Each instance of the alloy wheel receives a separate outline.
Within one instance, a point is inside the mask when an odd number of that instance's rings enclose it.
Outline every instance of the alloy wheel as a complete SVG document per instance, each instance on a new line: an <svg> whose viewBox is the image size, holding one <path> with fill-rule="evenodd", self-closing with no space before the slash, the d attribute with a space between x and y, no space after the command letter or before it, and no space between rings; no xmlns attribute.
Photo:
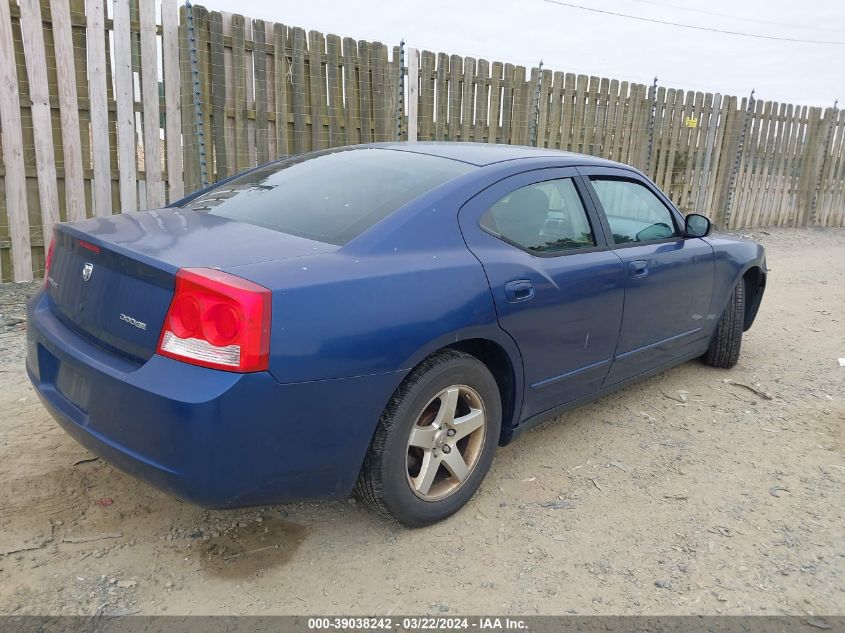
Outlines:
<svg viewBox="0 0 845 633"><path fill-rule="evenodd" d="M439 501L453 494L468 478L479 461L486 438L486 414L483 401L475 390L465 385L453 385L441 391L424 407L409 434L406 463L408 484L416 495L425 501Z"/></svg>

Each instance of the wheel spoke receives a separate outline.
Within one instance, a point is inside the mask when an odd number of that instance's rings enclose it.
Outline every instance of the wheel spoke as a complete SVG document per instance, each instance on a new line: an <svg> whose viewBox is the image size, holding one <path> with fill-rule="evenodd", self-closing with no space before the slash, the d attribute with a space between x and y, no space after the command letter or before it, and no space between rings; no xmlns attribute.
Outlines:
<svg viewBox="0 0 845 633"><path fill-rule="evenodd" d="M484 412L480 409L471 409L468 414L456 419L452 422L451 427L455 430L455 434L452 439L455 441L459 440L483 426L485 422L485 417Z"/></svg>
<svg viewBox="0 0 845 633"><path fill-rule="evenodd" d="M431 450L424 453L421 467L418 476L413 478L412 481L415 488L419 493L424 495L429 493L440 465L440 460L434 457Z"/></svg>
<svg viewBox="0 0 845 633"><path fill-rule="evenodd" d="M454 421L460 391L458 387L452 387L447 390L441 398L441 404L434 422L433 426L440 428L446 423Z"/></svg>
<svg viewBox="0 0 845 633"><path fill-rule="evenodd" d="M408 445L425 449L431 449L434 445L434 436L437 430L434 426L420 427L415 426L411 432Z"/></svg>
<svg viewBox="0 0 845 633"><path fill-rule="evenodd" d="M442 462L452 476L460 482L462 482L467 476L469 469L463 457L457 448L453 448L451 452L443 456Z"/></svg>

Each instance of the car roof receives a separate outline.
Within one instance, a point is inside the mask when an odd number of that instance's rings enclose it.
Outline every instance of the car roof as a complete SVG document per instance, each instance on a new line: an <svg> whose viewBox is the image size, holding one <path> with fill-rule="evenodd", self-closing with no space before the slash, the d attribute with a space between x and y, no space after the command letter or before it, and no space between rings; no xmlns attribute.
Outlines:
<svg viewBox="0 0 845 633"><path fill-rule="evenodd" d="M506 161L543 158L550 159L560 159L560 166L581 165L618 166L628 167L617 162L576 153L544 148L490 143L452 142L402 142L369 144L369 147L380 148L417 153L441 157L480 166L484 166Z"/></svg>

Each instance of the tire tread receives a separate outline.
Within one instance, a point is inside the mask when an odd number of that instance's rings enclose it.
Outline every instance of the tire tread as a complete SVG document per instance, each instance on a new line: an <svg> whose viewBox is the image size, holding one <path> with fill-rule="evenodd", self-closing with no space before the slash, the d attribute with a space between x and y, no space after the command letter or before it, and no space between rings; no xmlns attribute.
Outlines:
<svg viewBox="0 0 845 633"><path fill-rule="evenodd" d="M732 368L737 364L741 348L744 320L745 287L744 280L741 279L735 286L727 305L718 323L716 331L708 349L704 356L704 362L708 365L720 368Z"/></svg>

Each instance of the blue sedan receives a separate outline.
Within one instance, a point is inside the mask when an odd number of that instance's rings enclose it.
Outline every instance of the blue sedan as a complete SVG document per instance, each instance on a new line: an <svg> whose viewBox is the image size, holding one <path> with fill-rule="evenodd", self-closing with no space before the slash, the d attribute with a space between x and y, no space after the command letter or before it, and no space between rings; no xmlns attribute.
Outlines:
<svg viewBox="0 0 845 633"><path fill-rule="evenodd" d="M45 286L29 304L27 372L46 408L69 434L103 459L181 499L217 509L297 500L343 498L353 491L372 508L409 526L427 525L448 517L469 501L490 468L496 448L542 420L693 358L727 369L737 362L743 332L753 324L765 289L767 268L761 245L710 234L710 220L698 214L683 216L650 180L635 169L606 160L543 149L481 144L395 143L340 148L281 160L231 178L165 208L58 225L50 247Z"/></svg>

